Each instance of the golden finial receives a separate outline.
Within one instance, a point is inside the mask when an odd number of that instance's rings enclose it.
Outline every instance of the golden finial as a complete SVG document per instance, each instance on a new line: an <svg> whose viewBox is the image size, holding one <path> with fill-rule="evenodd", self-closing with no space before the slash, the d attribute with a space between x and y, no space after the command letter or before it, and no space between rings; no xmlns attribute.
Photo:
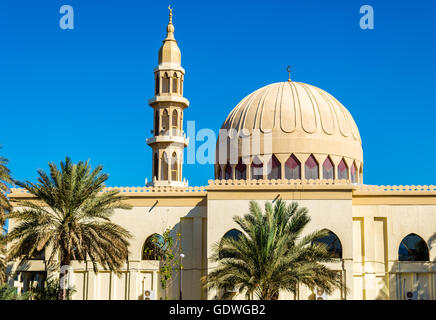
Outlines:
<svg viewBox="0 0 436 320"><path fill-rule="evenodd" d="M287 68L288 74L289 72L289 77L288 81L291 82L292 82L291 77L291 66L288 66Z"/></svg>
<svg viewBox="0 0 436 320"><path fill-rule="evenodd" d="M169 23L172 23L172 13L173 7L172 9L170 4L168 7L168 8L170 12L169 15Z"/></svg>

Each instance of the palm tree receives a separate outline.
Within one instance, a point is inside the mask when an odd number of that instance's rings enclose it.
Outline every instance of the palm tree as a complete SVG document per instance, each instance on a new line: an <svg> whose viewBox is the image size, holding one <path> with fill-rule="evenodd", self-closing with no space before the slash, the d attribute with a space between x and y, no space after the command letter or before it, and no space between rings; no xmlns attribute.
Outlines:
<svg viewBox="0 0 436 320"><path fill-rule="evenodd" d="M3 232L3 227L5 223L6 219L6 213L10 211L11 207L8 199L6 194L9 190L8 184L12 182L10 171L7 167L8 160L5 158L0 156L0 285L5 281L6 273L5 248L5 244Z"/></svg>
<svg viewBox="0 0 436 320"><path fill-rule="evenodd" d="M10 175L10 171L7 167L8 160L5 158L0 156L0 227L3 227L4 224L6 219L6 212L10 210L10 204L7 197L6 198L6 194L9 190L8 183L12 183L12 180Z"/></svg>
<svg viewBox="0 0 436 320"><path fill-rule="evenodd" d="M8 255L9 259L25 259L46 248L51 248L51 253L47 262L52 266L57 257L61 266L70 266L71 260L85 261L88 257L93 263L94 271L98 271L98 265L116 272L127 261L130 233L120 226L110 221L115 208L128 209L132 208L122 202L125 198L116 190L102 192L109 175L101 173L103 166L98 166L92 171L88 161L75 164L67 157L65 162L61 162L61 170L53 163L49 163L50 173L49 175L42 170L38 170L38 183L24 182L16 182L17 185L25 189L40 201L19 200L17 204L22 210L13 211L9 217L14 220L14 227L7 236L12 243ZM59 299L65 299L66 291L60 284L59 293ZM60 278L63 279L65 268L60 268Z"/></svg>
<svg viewBox="0 0 436 320"><path fill-rule="evenodd" d="M233 218L242 231L237 238L223 237L220 243L215 244L211 260L217 263L216 269L203 279L203 283L210 289L226 290L230 288L238 289L239 293L245 292L247 299L254 294L261 300L274 300L278 299L280 291L287 291L295 294L299 283L303 284L312 289L319 288L331 293L335 288L342 288L341 276L338 272L328 269L324 263L334 261L325 244L320 243L315 240L327 235L327 231L318 231L302 236L303 229L310 221L307 208L299 208L296 201L287 206L282 200L278 200L274 206L267 201L264 214L256 201L250 201L249 212L242 217L237 216Z"/></svg>

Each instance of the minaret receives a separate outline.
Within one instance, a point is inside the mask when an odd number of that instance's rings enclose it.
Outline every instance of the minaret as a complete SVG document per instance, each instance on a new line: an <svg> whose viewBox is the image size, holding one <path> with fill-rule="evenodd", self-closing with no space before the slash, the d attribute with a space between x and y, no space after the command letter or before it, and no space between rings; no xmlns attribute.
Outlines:
<svg viewBox="0 0 436 320"><path fill-rule="evenodd" d="M183 153L184 149L188 144L188 140L183 130L183 110L189 106L189 101L183 97L183 87L185 70L181 66L181 53L174 36L174 27L172 23L172 8L168 7L170 11L167 29L167 35L159 51L158 66L154 69L155 87L155 95L153 99L149 100L149 104L154 110L154 122L153 137L147 139L147 143L152 149L152 182L146 184L150 186L163 186L186 187L188 184L182 175Z"/></svg>

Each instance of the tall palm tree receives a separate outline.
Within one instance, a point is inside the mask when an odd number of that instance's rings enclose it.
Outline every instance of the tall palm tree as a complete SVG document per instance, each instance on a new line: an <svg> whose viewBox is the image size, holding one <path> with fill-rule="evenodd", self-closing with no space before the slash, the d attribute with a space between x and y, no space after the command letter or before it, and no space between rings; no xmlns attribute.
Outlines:
<svg viewBox="0 0 436 320"><path fill-rule="evenodd" d="M51 248L51 253L47 262L52 265L58 257L61 266L69 266L72 260L84 261L88 258L92 261L95 272L99 265L106 269L117 271L127 259L130 233L120 226L110 221L115 208L128 209L132 208L121 201L125 199L117 190L103 192L104 182L108 179L108 175L101 172L103 166L98 166L92 171L88 161L75 164L67 157L65 162L61 162L60 169L53 163L49 163L50 175L38 169L38 183L24 182L16 182L17 185L27 190L39 200L21 200L16 204L23 209L14 211L9 215L14 221L14 228L8 233L8 240L12 242L8 255L9 259L24 259L46 248ZM60 284L59 299L64 299L66 292ZM60 268L60 278L63 279L65 268Z"/></svg>
<svg viewBox="0 0 436 320"><path fill-rule="evenodd" d="M310 221L307 208L299 208L295 201L287 206L282 200L278 200L274 206L269 201L265 205L265 212L264 214L256 201L250 201L249 212L242 217L236 215L233 219L242 231L237 238L223 237L220 243L215 244L211 260L218 263L216 269L203 279L203 283L209 288L224 290L235 287L241 293L245 292L247 299L254 294L261 300L274 300L278 299L280 291L287 291L295 294L299 283L303 284L313 289L320 288L330 293L336 288L342 288L341 274L326 267L324 263L334 261L333 257L328 251L326 245L315 241L327 235L326 231L318 231L302 236L303 229Z"/></svg>
<svg viewBox="0 0 436 320"><path fill-rule="evenodd" d="M0 156L0 285L5 281L6 273L5 248L5 244L3 232L3 228L5 223L6 217L6 213L10 211L11 209L10 203L6 195L9 190L8 184L12 183L10 172L7 166L8 160L5 158Z"/></svg>
<svg viewBox="0 0 436 320"><path fill-rule="evenodd" d="M8 183L12 183L12 180L10 175L10 171L7 167L8 160L5 158L0 156L0 227L3 227L4 224L6 219L6 212L10 210L10 204L7 197L6 198L6 194L9 190Z"/></svg>

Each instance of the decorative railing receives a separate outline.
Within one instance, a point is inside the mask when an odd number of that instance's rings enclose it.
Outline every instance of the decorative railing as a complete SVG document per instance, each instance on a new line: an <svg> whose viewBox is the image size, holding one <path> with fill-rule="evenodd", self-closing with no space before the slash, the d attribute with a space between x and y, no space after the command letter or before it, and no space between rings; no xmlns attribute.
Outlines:
<svg viewBox="0 0 436 320"><path fill-rule="evenodd" d="M315 179L317 180L309 179L310 180L302 179L272 179L270 180L266 179L261 180L209 180L208 182L209 186L227 186L225 185L234 186L273 186L277 185L300 186L322 186L339 185L343 186L345 185L354 186L357 184L352 184L350 180L340 179L342 180L336 179L337 180L329 179Z"/></svg>
<svg viewBox="0 0 436 320"><path fill-rule="evenodd" d="M402 186L404 185L392 185L394 186L386 185L388 186L380 185L382 186L376 185L360 185L356 187L357 192L358 191L369 191L367 192L374 191L396 192L432 192L436 191L436 186L430 185L431 186L423 185L416 185L418 186L413 185L409 186L409 185Z"/></svg>
<svg viewBox="0 0 436 320"><path fill-rule="evenodd" d="M104 188L101 192L106 192L114 190L118 190L122 193L133 193L137 194L146 193L161 193L159 192L168 193L197 193L206 192L205 187L182 187L162 186L157 187L108 187ZM27 190L23 188L11 188L11 192L10 195L29 194Z"/></svg>

